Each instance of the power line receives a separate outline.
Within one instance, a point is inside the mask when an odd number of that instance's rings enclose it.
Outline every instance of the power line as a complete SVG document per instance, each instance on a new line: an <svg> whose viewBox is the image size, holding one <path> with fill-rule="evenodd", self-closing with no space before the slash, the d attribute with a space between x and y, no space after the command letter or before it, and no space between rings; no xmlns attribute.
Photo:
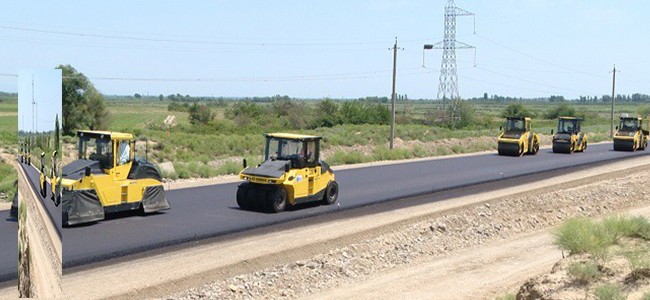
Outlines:
<svg viewBox="0 0 650 300"><path fill-rule="evenodd" d="M553 85L541 83L536 81L530 80L524 78L513 76L495 71L486 69L479 66L475 67L480 70L498 75L512 79L525 82L536 85L548 87L556 89L559 89L572 92L583 93L587 95L593 94L590 92L566 88L561 87Z"/></svg>
<svg viewBox="0 0 650 300"><path fill-rule="evenodd" d="M89 38L97 38L123 40L165 43L176 43L197 44L243 46L283 46L306 47L333 46L358 45L375 45L385 43L385 41L350 42L337 42L325 43L321 42L307 43L290 43L268 42L244 42L204 40L171 39L169 38L155 38L139 37L120 35L89 33L64 31L47 29L42 29L23 27L0 25L0 29L28 32L51 34L70 36ZM411 42L420 41L424 41L422 40L411 40Z"/></svg>
<svg viewBox="0 0 650 300"><path fill-rule="evenodd" d="M571 68L551 62L523 52L505 45L487 38L481 35L475 33L476 36L486 41L503 48L513 52L529 58L555 67L571 71L594 77L601 78L605 78L604 76Z"/></svg>

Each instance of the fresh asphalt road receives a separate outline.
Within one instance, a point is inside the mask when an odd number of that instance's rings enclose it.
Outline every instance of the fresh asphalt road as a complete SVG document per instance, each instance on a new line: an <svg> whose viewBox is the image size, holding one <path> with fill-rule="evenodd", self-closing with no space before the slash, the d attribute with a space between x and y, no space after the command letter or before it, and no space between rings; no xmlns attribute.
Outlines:
<svg viewBox="0 0 650 300"><path fill-rule="evenodd" d="M168 191L167 196L172 210L145 216L133 213L108 216L106 220L82 226L63 228L63 252L64 268L72 267L175 244L247 230L335 211L337 206L315 206L273 214L243 211L238 208L235 197L238 182ZM630 152L614 152L611 143L591 145L586 153L554 154L548 149L542 149L536 156L512 157L502 157L495 154L489 154L368 167L336 171L336 178L340 188L339 202L341 209L346 209L463 186L552 170L564 167L589 164L644 155L650 151Z"/></svg>
<svg viewBox="0 0 650 300"><path fill-rule="evenodd" d="M17 279L17 270L18 252L17 248L18 232L18 225L16 220L9 217L9 210L0 211L0 282ZM27 175L33 189L48 211L49 217L57 226L59 237L61 234L61 207L57 208L50 199L51 193L51 188L49 184L47 185L48 193L47 198L43 199L39 193L39 172L33 167L21 164L21 166ZM36 212L27 212L30 213L38 213Z"/></svg>
<svg viewBox="0 0 650 300"><path fill-rule="evenodd" d="M18 224L16 219L10 218L9 214L10 210L2 210L0 214L0 282L17 279L17 270L18 252L17 248L18 234ZM25 164L20 164L30 181L33 189L38 197L45 205L51 218L55 223L59 229L58 233L60 237L61 219L61 209L56 207L50 199L51 186L48 183L48 193L47 198L43 199L39 193L39 172L34 168Z"/></svg>
<svg viewBox="0 0 650 300"><path fill-rule="evenodd" d="M40 174L38 170L31 166L21 164L21 165L27 176L32 186L31 187L36 195L42 202L48 213L50 218L56 226L57 232L60 238L61 235L62 221L62 211L61 206L57 207L54 204L53 200L51 200L52 191L50 183L46 183L47 187L47 194L46 198L42 198L40 194L39 181L40 183Z"/></svg>
<svg viewBox="0 0 650 300"><path fill-rule="evenodd" d="M0 210L0 282L2 282L17 279L17 267L18 255L17 244L18 224L16 219L10 218L10 209L5 210Z"/></svg>

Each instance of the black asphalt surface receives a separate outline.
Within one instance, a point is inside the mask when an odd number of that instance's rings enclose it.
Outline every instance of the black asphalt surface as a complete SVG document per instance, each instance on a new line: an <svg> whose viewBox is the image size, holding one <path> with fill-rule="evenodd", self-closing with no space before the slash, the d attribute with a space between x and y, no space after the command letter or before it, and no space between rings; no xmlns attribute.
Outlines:
<svg viewBox="0 0 650 300"><path fill-rule="evenodd" d="M0 282L17 279L17 263L18 257L17 242L18 224L16 220L9 217L9 210L4 211L0 211ZM56 208L50 198L51 188L48 183L48 193L47 198L41 200L45 205L51 220L57 225L59 238L61 235L61 207ZM39 189L39 173L35 168L21 163L21 166L26 173L37 196L40 198Z"/></svg>
<svg viewBox="0 0 650 300"><path fill-rule="evenodd" d="M18 257L17 242L18 224L16 219L10 218L10 210L0 210L0 282L3 282L17 279L17 265Z"/></svg>
<svg viewBox="0 0 650 300"><path fill-rule="evenodd" d="M52 192L51 185L48 183L46 183L47 187L47 194L46 198L42 198L40 194L40 183L39 185L40 178L39 171L34 167L23 164L21 165L27 176L32 186L33 190L40 199L44 205L49 215L49 216L56 226L59 237L61 237L62 219L62 206L56 207L50 197Z"/></svg>
<svg viewBox="0 0 650 300"><path fill-rule="evenodd" d="M77 227L63 228L63 254L64 268L72 267L186 242L238 232L336 211L338 206L313 205L275 214L242 211L237 207L235 196L238 183L232 183L168 191L167 195L172 210L144 216L134 213L108 215L106 220ZM475 184L569 167L647 155L650 151L632 152L613 152L611 143L590 146L586 153L554 154L550 149L542 149L536 156L512 157L502 157L495 154L489 154L343 170L335 173L340 189L339 201L341 210L374 204L381 202Z"/></svg>

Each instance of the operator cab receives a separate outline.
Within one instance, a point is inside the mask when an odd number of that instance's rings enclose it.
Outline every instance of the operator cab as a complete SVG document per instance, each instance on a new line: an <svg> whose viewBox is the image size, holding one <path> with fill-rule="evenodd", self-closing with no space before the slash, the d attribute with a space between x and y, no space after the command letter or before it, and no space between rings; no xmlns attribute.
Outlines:
<svg viewBox="0 0 650 300"><path fill-rule="evenodd" d="M290 134L286 133L272 133L270 134L265 134L266 139L265 154L264 161L270 160L273 161L279 160L286 161L290 161L291 168L302 168L315 167L319 165L319 144L321 137L315 136Z"/></svg>

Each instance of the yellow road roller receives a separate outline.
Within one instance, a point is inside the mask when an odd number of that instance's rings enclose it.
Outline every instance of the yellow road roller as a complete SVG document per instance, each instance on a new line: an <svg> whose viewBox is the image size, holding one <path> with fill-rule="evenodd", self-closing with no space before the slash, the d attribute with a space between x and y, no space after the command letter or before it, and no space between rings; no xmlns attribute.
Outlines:
<svg viewBox="0 0 650 300"><path fill-rule="evenodd" d="M531 131L531 119L527 117L508 117L506 121L505 128L501 127L501 133L498 137L498 155L517 156L521 156L525 154L530 154L534 155L538 152L540 144L539 138L537 134Z"/></svg>
<svg viewBox="0 0 650 300"><path fill-rule="evenodd" d="M645 150L648 145L649 131L643 129L643 118L630 117L626 115L620 116L619 124L616 128L616 132L613 137L614 151L626 151Z"/></svg>
<svg viewBox="0 0 650 300"><path fill-rule="evenodd" d="M237 192L237 203L241 209L276 213L283 211L289 206L309 202L321 202L328 205L336 203L339 191L335 176L328 164L319 158L320 144L322 137L287 133L265 133L266 143L263 162L256 166L248 166L244 159L244 168L239 175L245 182L239 185Z"/></svg>
<svg viewBox="0 0 650 300"><path fill-rule="evenodd" d="M39 179L40 193L41 197L46 198L47 196L47 177L45 174L46 170L45 169L45 162L44 157L45 159L45 154L43 151L40 156L41 157L40 162L39 175Z"/></svg>
<svg viewBox="0 0 650 300"><path fill-rule="evenodd" d="M156 212L170 208L161 180L161 176L157 168L145 159L135 157L135 142L132 134L106 131L93 131L79 130L77 134L79 155L77 160L63 167L61 177L63 212L63 224L66 226L97 221L104 219L106 213L139 210L144 213Z"/></svg>
<svg viewBox="0 0 650 300"><path fill-rule="evenodd" d="M582 152L586 151L588 141L587 134L581 131L581 124L583 120L582 118L568 117L559 117L557 131L553 137L553 144L552 149L554 153L563 153ZM554 134L552 130L550 134Z"/></svg>
<svg viewBox="0 0 650 300"><path fill-rule="evenodd" d="M62 193L61 182L62 178L59 175L58 151L52 151L52 166L50 171L51 191L51 199L57 207L61 204Z"/></svg>

